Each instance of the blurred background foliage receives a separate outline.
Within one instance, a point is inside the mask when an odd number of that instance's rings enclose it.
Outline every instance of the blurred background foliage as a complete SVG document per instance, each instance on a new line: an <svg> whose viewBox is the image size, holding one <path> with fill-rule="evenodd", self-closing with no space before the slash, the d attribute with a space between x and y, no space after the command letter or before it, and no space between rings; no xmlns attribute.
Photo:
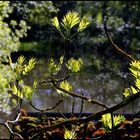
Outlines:
<svg viewBox="0 0 140 140"><path fill-rule="evenodd" d="M8 1L0 1L0 96L1 94L0 103L0 111L10 114L11 112L11 107L15 107L12 101L11 94L9 94L9 83L15 81L15 78L11 69L9 65L7 65L10 57L11 53L16 52L17 52L20 45L20 38L24 37L28 34L26 34L28 27L25 21L21 19L22 20L17 21L16 19L10 19L9 15L12 14L13 10L13 9Z"/></svg>
<svg viewBox="0 0 140 140"><path fill-rule="evenodd" d="M89 67L93 71L99 72L101 71L105 72L116 71L128 71L128 66L129 62L117 53L108 41L103 28L103 11L106 7L107 21L107 25L110 33L115 43L122 49L133 56L137 59L140 59L140 24L139 18L140 18L140 1L77 1L15 1L10 1L10 5L13 7L13 11L10 15L7 21L11 19L22 20L26 20L27 24L31 29L27 31L28 36L21 39L21 44L18 53L13 53L13 56L22 53L26 55L30 54L39 58L42 57L48 58L50 57L54 57L58 58L62 55L63 51L64 42L59 33L52 25L50 19L56 15L60 21L66 13L71 10L78 12L81 16L86 15L91 23L87 29L83 32L74 37L69 43L67 47L67 58L72 57L79 57L85 58L85 68Z"/></svg>

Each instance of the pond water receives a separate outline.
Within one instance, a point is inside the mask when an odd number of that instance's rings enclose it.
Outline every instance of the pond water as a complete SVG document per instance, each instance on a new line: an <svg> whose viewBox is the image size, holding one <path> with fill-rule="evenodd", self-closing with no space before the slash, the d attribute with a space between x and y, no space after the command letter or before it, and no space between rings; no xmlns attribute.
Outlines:
<svg viewBox="0 0 140 140"><path fill-rule="evenodd" d="M82 71L72 76L69 80L70 83L73 87L73 91L78 94L82 94L85 96L87 96L97 100L108 105L108 106L112 106L122 101L124 97L123 96L124 89L128 87L132 82L132 77L130 74L124 73L115 73L117 72L109 73L105 73L95 74L97 73L91 71L89 72ZM38 88L32 99L33 104L38 108L43 109L54 105L58 101L60 96L59 95L50 85L46 84L41 84ZM48 75L47 70L47 62L43 61L40 61L40 63L36 65L35 69L25 78L26 83L32 85L34 79L38 81L39 82L46 80L47 80ZM72 104L73 100L75 102L74 111L76 113L80 112L81 106L81 99L74 99L71 97L66 97L65 100L57 107L63 112L71 112L72 110ZM135 112L139 109L140 105L140 102L137 100L123 108L116 111L115 113L131 113ZM83 112L86 113L95 113L103 109L103 108L97 105L93 105L89 103L85 102L84 101L83 108ZM3 126L0 126L0 138L8 138L9 133L8 132ZM36 110L31 107L27 102L23 102L23 109L25 109L28 111L35 112ZM1 115L0 119L3 120L14 118L14 112L9 116L6 115L1 113L0 115ZM49 112L58 112L58 110L54 109ZM62 76L63 72L61 72L60 76Z"/></svg>
<svg viewBox="0 0 140 140"><path fill-rule="evenodd" d="M129 87L130 84L132 84L132 76L129 74L112 72L114 73L102 73L98 74L90 72L89 72L82 71L72 76L69 80L70 84L73 86L73 90L74 92L79 94L83 94L86 96L90 97L108 105L108 106L112 106L122 101L124 97L123 94L125 88ZM52 87L47 84L43 84L39 86L37 91L33 98L32 103L38 108L44 109L44 108L52 106L58 101L60 96ZM31 84L33 79L35 79L40 82L44 80L47 80L48 75L47 74L47 65L45 62L41 62L43 63L38 64L29 76L28 75L25 79L27 83ZM61 111L64 112L71 112L72 110L72 104L73 100L75 102L74 111L76 113L80 112L81 104L81 99L73 99L73 97L66 97L64 101L58 106ZM139 108L140 104L137 99L137 101L135 101L129 105L117 111L117 112L124 113L131 113L135 112ZM84 103L83 112L87 113L91 112L92 113L97 112L103 109L103 108L97 105L93 105L89 103L85 102ZM25 103L24 104L23 108L29 111L35 111L31 106ZM57 109L54 109L49 112L57 112ZM60 76L62 76L63 72L61 72Z"/></svg>

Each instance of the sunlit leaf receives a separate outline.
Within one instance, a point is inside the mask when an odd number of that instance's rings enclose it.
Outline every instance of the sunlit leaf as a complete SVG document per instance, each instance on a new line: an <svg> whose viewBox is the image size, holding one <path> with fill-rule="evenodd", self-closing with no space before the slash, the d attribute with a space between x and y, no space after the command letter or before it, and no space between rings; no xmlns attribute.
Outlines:
<svg viewBox="0 0 140 140"><path fill-rule="evenodd" d="M64 60L64 56L61 56L60 59L60 64L62 64Z"/></svg>
<svg viewBox="0 0 140 140"><path fill-rule="evenodd" d="M11 20L10 22L10 26L11 24L13 27L14 29L16 25L18 25L16 20Z"/></svg>
<svg viewBox="0 0 140 140"><path fill-rule="evenodd" d="M80 21L78 30L79 32L85 30L83 29L87 28L90 23L88 19L84 16L81 21Z"/></svg>
<svg viewBox="0 0 140 140"><path fill-rule="evenodd" d="M130 68L129 68L132 73L132 74L135 78L135 89L132 85L131 88L129 88L125 89L125 92L123 93L125 96L126 97L130 95L131 93L134 94L138 93L138 92L140 89L140 61L134 60L136 61L132 61L130 64Z"/></svg>
<svg viewBox="0 0 140 140"><path fill-rule="evenodd" d="M23 94L17 89L16 85L13 85L11 89L12 89L13 93L13 94L22 99L24 99Z"/></svg>
<svg viewBox="0 0 140 140"><path fill-rule="evenodd" d="M48 64L48 71L51 75L55 75L60 69L61 68L59 64L55 64L54 60L51 58L50 57Z"/></svg>
<svg viewBox="0 0 140 140"><path fill-rule="evenodd" d="M132 85L131 87L132 93L135 94L138 92Z"/></svg>
<svg viewBox="0 0 140 140"><path fill-rule="evenodd" d="M77 12L71 11L70 11L63 17L62 22L62 24L64 28L68 31L70 31L70 29L80 22L79 16Z"/></svg>
<svg viewBox="0 0 140 140"><path fill-rule="evenodd" d="M71 131L66 129L65 128L64 139L77 139L77 133L76 135L75 131Z"/></svg>
<svg viewBox="0 0 140 140"><path fill-rule="evenodd" d="M54 62L53 58L50 58L48 62L48 72L52 75L54 75L58 73L62 66L63 61L64 57L65 56L61 56L59 62L59 63Z"/></svg>
<svg viewBox="0 0 140 140"><path fill-rule="evenodd" d="M71 58L68 62L66 66L67 66L67 68L73 72L76 72L80 71L81 67L83 63L82 59L74 60L76 59Z"/></svg>
<svg viewBox="0 0 140 140"><path fill-rule="evenodd" d="M51 20L53 25L58 29L60 29L59 22L57 17L55 17Z"/></svg>
<svg viewBox="0 0 140 140"><path fill-rule="evenodd" d="M102 115L101 121L102 121L106 129L109 129L107 128L112 129L112 123L111 114L109 113ZM113 122L114 126L116 126L125 120L125 117L122 115L114 116L113 114Z"/></svg>
<svg viewBox="0 0 140 140"><path fill-rule="evenodd" d="M130 65L130 68L129 68L133 75L133 76L137 78L138 77L140 77L140 61L132 61Z"/></svg>
<svg viewBox="0 0 140 140"><path fill-rule="evenodd" d="M13 68L14 70L11 57L9 57L9 64L12 70Z"/></svg>
<svg viewBox="0 0 140 140"><path fill-rule="evenodd" d="M18 92L16 85L13 85L12 88L13 93L15 94L19 93Z"/></svg>
<svg viewBox="0 0 140 140"><path fill-rule="evenodd" d="M67 91L72 91L72 86L66 81L62 81L60 84L60 88L61 88ZM57 89L58 94L59 93L61 93L65 94L66 97L67 95L67 93L65 93L62 91Z"/></svg>
<svg viewBox="0 0 140 140"><path fill-rule="evenodd" d="M25 57L24 56L20 56L17 60L17 62L19 65L23 65L25 62Z"/></svg>
<svg viewBox="0 0 140 140"><path fill-rule="evenodd" d="M32 87L27 85L21 85L23 86L19 89L17 89L16 85L14 85L11 87L13 94L22 99L23 99L27 101L31 100L32 97L35 92L37 86L37 82L35 80Z"/></svg>
<svg viewBox="0 0 140 140"><path fill-rule="evenodd" d="M135 83L136 87L140 90L140 79L136 79Z"/></svg>
<svg viewBox="0 0 140 140"><path fill-rule="evenodd" d="M123 94L126 98L127 97L130 96L131 92L130 88L126 88Z"/></svg>
<svg viewBox="0 0 140 140"><path fill-rule="evenodd" d="M29 64L25 64L24 67L24 69L22 73L24 74L22 75L25 75L33 69L36 63L36 59L32 58L31 58L28 63Z"/></svg>

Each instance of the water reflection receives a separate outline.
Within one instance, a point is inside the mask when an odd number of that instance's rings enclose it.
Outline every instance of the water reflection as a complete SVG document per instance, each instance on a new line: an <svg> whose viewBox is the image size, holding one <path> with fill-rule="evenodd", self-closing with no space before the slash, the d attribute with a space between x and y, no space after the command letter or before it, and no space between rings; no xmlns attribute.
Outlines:
<svg viewBox="0 0 140 140"><path fill-rule="evenodd" d="M120 73L103 73L99 74L89 73L82 71L69 79L70 84L73 86L73 90L75 93L82 94L82 93L86 96L90 97L108 105L108 106L112 106L122 101L124 97L123 96L124 88L129 87L129 86L132 82L132 77L130 74ZM40 85L35 95L34 96L32 101L35 106L39 108L43 109L47 107L52 106L59 100L59 95L51 86L45 84L41 85ZM34 79L38 79L39 81L44 80L47 76L46 65L45 63L43 64L39 64L32 73L33 74L26 77L26 82L28 83L33 82L30 80ZM72 97L66 97L66 99L58 106L62 112L71 112L73 99ZM117 112L126 113L132 113L138 109L139 107L139 103L140 102L136 101L135 102L122 109L121 109ZM84 105L83 112L97 112L103 109L103 108L96 105L93 105L89 103L85 102L84 101ZM74 110L75 112L79 112L80 111L81 103L81 99L75 99L75 106ZM32 107L25 103L23 107L29 111L35 111ZM57 112L57 108L50 111L53 112Z"/></svg>

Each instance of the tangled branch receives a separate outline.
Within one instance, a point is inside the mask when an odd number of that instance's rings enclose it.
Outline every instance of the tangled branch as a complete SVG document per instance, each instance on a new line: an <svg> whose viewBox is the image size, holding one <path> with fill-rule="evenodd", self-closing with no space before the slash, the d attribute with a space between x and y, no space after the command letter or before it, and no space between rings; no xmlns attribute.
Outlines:
<svg viewBox="0 0 140 140"><path fill-rule="evenodd" d="M10 134L14 136L14 135L19 137L21 139L25 139L18 133L13 132L13 131L9 125L9 124L13 124L17 123L17 122L19 119L21 115L21 113L19 113L16 118L15 120L11 121L7 120L6 122L0 122L1 125L5 126L8 130Z"/></svg>
<svg viewBox="0 0 140 140"><path fill-rule="evenodd" d="M56 124L49 126L46 127L39 132L41 133L45 131L54 129L62 125L64 125L68 123L72 123L73 124L77 122L82 123L82 122L86 122L99 118L103 115L109 113L111 113L118 110L119 109L126 106L127 105L140 97L140 92L136 93L138 94L133 94L133 95L127 98L116 105L114 105L114 106L102 111L96 113L84 118L70 119Z"/></svg>

